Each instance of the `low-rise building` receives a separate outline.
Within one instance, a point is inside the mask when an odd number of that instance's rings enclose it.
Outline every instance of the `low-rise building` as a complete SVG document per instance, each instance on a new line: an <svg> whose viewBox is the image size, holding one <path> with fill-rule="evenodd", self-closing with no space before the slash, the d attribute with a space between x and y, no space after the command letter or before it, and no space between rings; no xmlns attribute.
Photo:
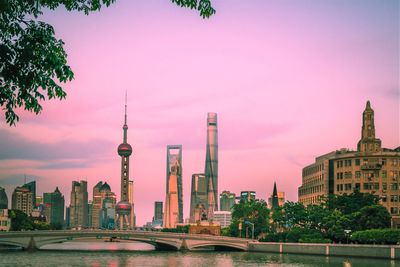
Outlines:
<svg viewBox="0 0 400 267"><path fill-rule="evenodd" d="M219 224L222 227L220 228L225 228L230 226L232 219L232 213L229 211L214 211L213 223Z"/></svg>
<svg viewBox="0 0 400 267"><path fill-rule="evenodd" d="M9 231L11 227L11 217L10 219L8 212L10 211L7 209L0 209L0 231Z"/></svg>

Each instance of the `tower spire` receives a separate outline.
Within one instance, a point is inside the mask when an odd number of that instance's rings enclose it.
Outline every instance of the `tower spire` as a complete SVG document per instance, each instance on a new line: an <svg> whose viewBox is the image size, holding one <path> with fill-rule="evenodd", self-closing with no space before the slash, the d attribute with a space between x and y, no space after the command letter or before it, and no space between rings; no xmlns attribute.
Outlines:
<svg viewBox="0 0 400 267"><path fill-rule="evenodd" d="M123 143L127 143L127 132L128 128L127 123L127 91L126 89L125 100L125 112L124 119L123 132L124 130L123 139Z"/></svg>
<svg viewBox="0 0 400 267"><path fill-rule="evenodd" d="M370 101L367 101L365 109L363 113L362 120L361 138L359 142L358 143L358 151L370 153L371 152L377 152L381 150L381 140L377 138L376 138L375 134L374 115L374 111L371 106Z"/></svg>
<svg viewBox="0 0 400 267"><path fill-rule="evenodd" d="M126 89L125 100L125 118L124 125L127 125L127 91Z"/></svg>

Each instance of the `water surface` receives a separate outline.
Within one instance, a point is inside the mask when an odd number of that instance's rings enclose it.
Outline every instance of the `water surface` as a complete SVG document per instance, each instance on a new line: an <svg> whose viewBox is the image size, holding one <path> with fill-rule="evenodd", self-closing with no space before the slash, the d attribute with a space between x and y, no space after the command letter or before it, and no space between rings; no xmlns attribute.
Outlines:
<svg viewBox="0 0 400 267"><path fill-rule="evenodd" d="M82 242L68 242L61 244L46 245L42 250L34 252L18 251L0 252L0 266L55 266L59 267L66 266L89 266L93 267L108 266L112 267L123 266L169 266L173 267L184 266L191 267L204 266L208 267L219 266L227 267L232 266L270 266L274 267L337 266L345 267L360 266L382 267L389 266L400 266L400 262L396 261L362 258L338 257L313 256L299 255L283 255L270 253L248 252L194 252L154 251L151 245L136 242L128 243L113 243L97 242L92 243ZM76 251L85 249L87 251Z"/></svg>

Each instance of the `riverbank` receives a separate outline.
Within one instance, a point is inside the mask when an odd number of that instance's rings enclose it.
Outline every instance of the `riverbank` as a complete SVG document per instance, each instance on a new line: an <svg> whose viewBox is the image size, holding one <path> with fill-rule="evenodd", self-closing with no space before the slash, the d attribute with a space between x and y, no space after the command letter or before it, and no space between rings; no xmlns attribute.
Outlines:
<svg viewBox="0 0 400 267"><path fill-rule="evenodd" d="M281 243L253 242L249 244L249 252L262 252L286 254L314 255L329 256L342 256L359 257L378 258L385 259L400 260L400 246L390 245L368 245L346 244L322 244L300 243Z"/></svg>

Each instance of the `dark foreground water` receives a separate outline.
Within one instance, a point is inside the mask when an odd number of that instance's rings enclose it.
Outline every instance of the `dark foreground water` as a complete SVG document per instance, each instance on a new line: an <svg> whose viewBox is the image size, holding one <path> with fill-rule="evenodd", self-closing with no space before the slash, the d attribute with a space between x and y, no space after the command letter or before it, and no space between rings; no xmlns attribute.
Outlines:
<svg viewBox="0 0 400 267"><path fill-rule="evenodd" d="M328 257L320 256L288 255L283 255L267 253L245 252L165 252L152 250L152 246L140 243L95 243L71 242L70 243L58 244L45 246L46 249L63 249L61 250L43 250L35 252L15 251L0 252L0 266L90 266L94 267L107 266L113 267L120 266L169 266L173 267L178 266L186 266L191 267L204 266L208 267L219 266L227 267L232 266L286 266L298 267L301 266L341 266L345 267L360 266L374 266L378 267L393 266L400 266L400 262L398 261L358 258ZM77 251L73 249L85 249L94 251ZM125 249L125 251L117 251L120 249Z"/></svg>

